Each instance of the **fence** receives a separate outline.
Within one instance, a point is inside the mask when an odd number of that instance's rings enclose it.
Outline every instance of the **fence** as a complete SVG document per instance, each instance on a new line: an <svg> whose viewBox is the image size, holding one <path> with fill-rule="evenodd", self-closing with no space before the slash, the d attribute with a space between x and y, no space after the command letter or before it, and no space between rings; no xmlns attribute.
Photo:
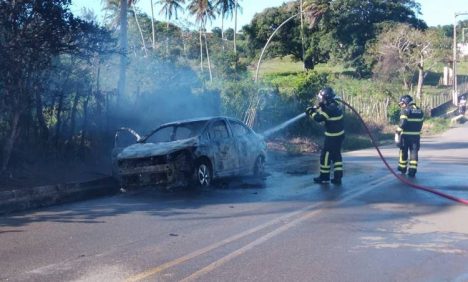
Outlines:
<svg viewBox="0 0 468 282"><path fill-rule="evenodd" d="M375 121L382 122L388 122L388 112L391 100L388 96L383 100L377 100L371 97L353 96L342 93L341 96L345 102L346 101L349 104L365 119L371 119Z"/></svg>
<svg viewBox="0 0 468 282"><path fill-rule="evenodd" d="M388 121L389 114L388 112L392 102L391 98L387 97L383 100L377 100L372 97L365 97L359 96L359 97L348 95L344 92L340 95L345 101L355 108L364 119L370 119L374 121L383 122ZM424 95L420 103L421 108L430 116L434 113L434 109L446 104L451 103L452 99L452 90L447 90L437 95L427 96L429 95ZM460 96L468 93L468 81L458 85L458 92ZM393 103L397 103L394 100Z"/></svg>

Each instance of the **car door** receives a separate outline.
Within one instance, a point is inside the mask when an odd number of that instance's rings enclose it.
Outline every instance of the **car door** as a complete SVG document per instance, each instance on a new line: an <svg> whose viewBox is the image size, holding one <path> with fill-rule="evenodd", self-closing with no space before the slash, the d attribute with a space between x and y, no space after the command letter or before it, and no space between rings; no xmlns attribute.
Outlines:
<svg viewBox="0 0 468 282"><path fill-rule="evenodd" d="M232 132L236 142L238 152L239 162L239 169L241 174L246 174L252 171L254 160L257 156L255 153L255 142L252 141L251 131L242 123L234 120L228 120L231 126Z"/></svg>
<svg viewBox="0 0 468 282"><path fill-rule="evenodd" d="M213 122L209 129L209 133L211 144L213 148L213 173L217 176L231 176L236 174L239 167L239 159L234 138L233 138L225 121L220 119Z"/></svg>

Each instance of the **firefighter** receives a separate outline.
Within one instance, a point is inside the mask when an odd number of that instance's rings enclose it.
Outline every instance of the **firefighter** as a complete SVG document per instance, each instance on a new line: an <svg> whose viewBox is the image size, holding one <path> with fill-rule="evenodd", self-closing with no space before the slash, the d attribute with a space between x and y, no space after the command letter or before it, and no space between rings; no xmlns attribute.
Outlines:
<svg viewBox="0 0 468 282"><path fill-rule="evenodd" d="M424 114L422 110L415 105L411 96L409 95L403 95L398 102L401 109L400 114L400 122L396 133L400 135L400 143L398 144L400 149L399 156L399 162L398 169L402 174L406 174L408 171L408 176L414 177L417 171L418 161L418 152L420 148L420 136L424 118ZM410 154L409 165L408 164L408 150Z"/></svg>
<svg viewBox="0 0 468 282"><path fill-rule="evenodd" d="M323 146L320 157L320 172L319 176L313 179L315 183L327 183L330 179L330 173L333 167L334 178L330 181L334 184L340 185L342 183L343 171L343 165L341 153L341 149L345 134L343 120L343 111L336 99L333 89L329 87L325 87L320 90L317 96L318 106L308 107L305 112L316 122L324 122L325 128L325 137Z"/></svg>

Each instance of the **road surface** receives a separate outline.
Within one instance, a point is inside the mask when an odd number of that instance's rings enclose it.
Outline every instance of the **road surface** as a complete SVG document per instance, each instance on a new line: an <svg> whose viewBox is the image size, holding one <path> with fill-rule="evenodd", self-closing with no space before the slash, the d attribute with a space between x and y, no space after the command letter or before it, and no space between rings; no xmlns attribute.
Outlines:
<svg viewBox="0 0 468 282"><path fill-rule="evenodd" d="M345 153L345 178L342 186L312 184L312 179L317 169L317 155L292 158L271 158L269 167L270 175L263 186L251 181L220 183L213 189L192 191L162 192L149 189L13 215L0 217L0 281L458 281L468 281L468 207L403 185L389 173L378 158L374 149ZM460 197L468 198L467 170L468 166L468 124L452 129L440 136L425 138L421 149L419 170L415 182ZM382 150L392 165L397 166L397 149L391 146Z"/></svg>

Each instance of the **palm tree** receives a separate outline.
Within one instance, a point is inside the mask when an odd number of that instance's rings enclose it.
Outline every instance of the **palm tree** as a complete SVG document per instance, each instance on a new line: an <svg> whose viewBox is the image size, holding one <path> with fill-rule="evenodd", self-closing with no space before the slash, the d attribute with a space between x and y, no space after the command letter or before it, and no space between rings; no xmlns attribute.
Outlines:
<svg viewBox="0 0 468 282"><path fill-rule="evenodd" d="M119 104L119 99L123 97L126 85L126 69L127 63L128 41L128 8L135 4L139 0L102 0L106 5L105 10L111 11L111 15L107 18L111 18L111 25L115 27L118 25L120 26L119 37L120 66L119 70L118 89L117 104ZM134 9L134 13L137 24L139 26L138 19ZM143 36L140 26L139 28L142 40ZM145 44L143 39L143 46L145 46L145 51L146 53L146 48ZM119 12L117 17L117 11Z"/></svg>
<svg viewBox="0 0 468 282"><path fill-rule="evenodd" d="M120 35L128 34L128 14L130 13L135 19L140 35L142 42L143 47L146 54L146 44L144 38L143 32L140 25L138 18L137 9L136 11L135 5L139 0L127 0L126 2L121 0L102 0L105 4L104 10L109 11L109 14L106 14L105 18L110 22L111 27L115 28L120 25ZM123 10L126 10L125 14L121 14ZM128 9L131 8L131 11Z"/></svg>
<svg viewBox="0 0 468 282"><path fill-rule="evenodd" d="M185 4L185 0L158 0L157 4L162 4L163 6L161 9L159 14L165 14L166 22L167 35L166 36L166 54L167 56L169 52L168 49L169 49L168 45L169 27L169 22L174 14L176 20L178 17L177 13L179 9L183 9L181 4Z"/></svg>
<svg viewBox="0 0 468 282"><path fill-rule="evenodd" d="M214 8L212 4L209 0L191 0L188 6L190 13L195 16L196 22L200 24L199 30L200 46L200 63L201 71L203 71L203 50L202 33L205 29L206 23L208 20L210 21L215 18L214 12ZM208 64L210 75L210 80L212 80L211 68L209 58L209 54L207 52L207 56ZM206 36L205 36L205 42L207 45ZM208 51L208 46L206 49Z"/></svg>
<svg viewBox="0 0 468 282"><path fill-rule="evenodd" d="M229 17L232 18L234 9L235 9L236 5L236 0L215 0L214 5L218 11L219 12L221 13L221 21L222 19L221 31L223 46L223 51L224 49L224 19Z"/></svg>
<svg viewBox="0 0 468 282"><path fill-rule="evenodd" d="M128 9L127 4L127 0L120 0L120 12L119 16L120 30L119 36L120 56L119 78L118 83L118 88L117 105L119 108L119 101L123 96L125 92L126 82L126 69L127 61L128 39L128 28L127 15Z"/></svg>
<svg viewBox="0 0 468 282"><path fill-rule="evenodd" d="M148 56L146 45L143 33L140 25L139 22L137 15L137 10L135 8L135 4L134 6L133 4L132 9L135 19L135 21L137 25L141 38L143 47L145 52L145 56Z"/></svg>
<svg viewBox="0 0 468 282"><path fill-rule="evenodd" d="M150 0L151 10L151 18L152 34L152 46L153 52L155 49L155 32L154 15L154 7L153 0Z"/></svg>
<svg viewBox="0 0 468 282"><path fill-rule="evenodd" d="M237 54L236 40L237 28L237 12L240 6L238 4L238 0L235 0L234 16L235 20L234 35L234 53Z"/></svg>
<svg viewBox="0 0 468 282"><path fill-rule="evenodd" d="M304 13L303 15L304 9L304 5L303 0L300 0L300 30L301 40L302 54L303 66L303 70L305 70L306 69L305 58L304 38Z"/></svg>

